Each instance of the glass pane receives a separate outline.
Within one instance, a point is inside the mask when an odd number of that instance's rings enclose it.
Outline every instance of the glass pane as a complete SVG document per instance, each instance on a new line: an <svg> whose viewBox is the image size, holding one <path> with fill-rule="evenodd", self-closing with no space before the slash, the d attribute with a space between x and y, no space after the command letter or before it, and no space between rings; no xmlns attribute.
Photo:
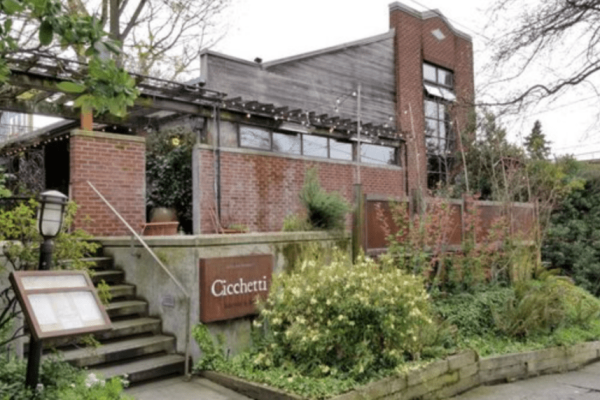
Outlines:
<svg viewBox="0 0 600 400"><path fill-rule="evenodd" d="M439 142L439 154L446 154L446 140L444 139L440 139Z"/></svg>
<svg viewBox="0 0 600 400"><path fill-rule="evenodd" d="M270 137L270 133L269 131L253 127L245 126L240 126L240 143L242 147L246 147L269 150L271 149Z"/></svg>
<svg viewBox="0 0 600 400"><path fill-rule="evenodd" d="M452 77L452 73L448 71L440 69L438 69L438 83L446 86L451 87L453 86Z"/></svg>
<svg viewBox="0 0 600 400"><path fill-rule="evenodd" d="M301 146L300 135L283 134L279 133L273 133L273 151L284 153L293 154L301 154Z"/></svg>
<svg viewBox="0 0 600 400"><path fill-rule="evenodd" d="M446 124L442 122L439 125L439 137L442 139L446 139L447 133Z"/></svg>
<svg viewBox="0 0 600 400"><path fill-rule="evenodd" d="M438 135L438 121L436 120L426 119L426 121L425 132L426 136L430 136L437 137Z"/></svg>
<svg viewBox="0 0 600 400"><path fill-rule="evenodd" d="M327 144L328 140L327 138L323 137L308 135L303 135L303 154L307 156L311 156L327 158L328 156Z"/></svg>
<svg viewBox="0 0 600 400"><path fill-rule="evenodd" d="M87 287L87 281L83 275L60 275L58 276L27 276L22 278L22 283L25 290L64 288Z"/></svg>
<svg viewBox="0 0 600 400"><path fill-rule="evenodd" d="M427 137L426 140L426 150L428 154L439 154L439 139L436 137Z"/></svg>
<svg viewBox="0 0 600 400"><path fill-rule="evenodd" d="M438 106L436 102L425 100L425 116L431 118L438 118L438 113L437 106Z"/></svg>
<svg viewBox="0 0 600 400"><path fill-rule="evenodd" d="M384 164L397 165L396 158L396 149L393 147L375 145L367 144L361 144L361 163Z"/></svg>
<svg viewBox="0 0 600 400"><path fill-rule="evenodd" d="M427 64L423 64L423 74L424 80L435 82L437 81L436 76L436 69L434 66Z"/></svg>
<svg viewBox="0 0 600 400"><path fill-rule="evenodd" d="M445 120L446 118L446 107L445 105L440 103L439 106L439 110L437 118L441 120ZM432 118L436 118L434 115Z"/></svg>
<svg viewBox="0 0 600 400"><path fill-rule="evenodd" d="M335 159L346 160L353 161L353 151L352 144L347 142L342 142L335 139L330 139L330 158Z"/></svg>

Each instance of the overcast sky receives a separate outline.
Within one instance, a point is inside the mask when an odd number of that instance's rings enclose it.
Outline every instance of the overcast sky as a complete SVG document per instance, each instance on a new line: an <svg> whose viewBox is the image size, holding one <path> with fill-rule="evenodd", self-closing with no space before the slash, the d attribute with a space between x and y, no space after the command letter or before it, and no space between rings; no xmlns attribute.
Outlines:
<svg viewBox="0 0 600 400"><path fill-rule="evenodd" d="M260 57L265 61L272 60L339 44L383 33L389 29L389 0L306 0L300 1L278 0L233 0L234 4L227 16L229 28L226 36L213 50L248 60ZM600 158L600 136L594 126L598 100L585 93L575 93L561 98L551 105L544 104L528 113L528 118L504 120L511 140L520 141L529 133L536 119L541 120L543 130L551 141L553 152L559 154L567 152L574 154L588 153L577 158ZM487 11L492 0L404 0L403 3L420 11L437 8L459 29L473 36L475 55L476 85L480 90L486 82L485 67L489 59L488 42L490 27L485 30L488 17ZM499 95L491 92L478 95L480 101L485 94ZM500 91L506 88L495 88Z"/></svg>

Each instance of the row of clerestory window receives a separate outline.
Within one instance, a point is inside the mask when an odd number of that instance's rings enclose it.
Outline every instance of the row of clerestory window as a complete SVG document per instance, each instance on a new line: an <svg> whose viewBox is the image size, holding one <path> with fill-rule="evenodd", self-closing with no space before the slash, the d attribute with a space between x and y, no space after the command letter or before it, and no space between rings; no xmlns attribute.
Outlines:
<svg viewBox="0 0 600 400"><path fill-rule="evenodd" d="M289 133L277 132L262 128L246 125L240 125L239 134L239 146L252 149L271 151L279 153L338 160L355 161L358 147L355 143L334 138L302 133ZM373 164L400 165L398 147L366 143L361 143L360 149L361 155L361 163Z"/></svg>

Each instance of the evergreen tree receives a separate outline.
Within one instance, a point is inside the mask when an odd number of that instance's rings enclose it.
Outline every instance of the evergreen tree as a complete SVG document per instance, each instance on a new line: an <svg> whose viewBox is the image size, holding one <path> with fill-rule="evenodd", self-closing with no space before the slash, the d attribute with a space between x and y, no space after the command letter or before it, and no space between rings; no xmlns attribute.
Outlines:
<svg viewBox="0 0 600 400"><path fill-rule="evenodd" d="M550 142L546 140L545 134L542 132L541 123L539 120L536 120L534 124L533 128L529 136L525 137L525 147L529 155L532 159L543 160L549 159L550 151Z"/></svg>

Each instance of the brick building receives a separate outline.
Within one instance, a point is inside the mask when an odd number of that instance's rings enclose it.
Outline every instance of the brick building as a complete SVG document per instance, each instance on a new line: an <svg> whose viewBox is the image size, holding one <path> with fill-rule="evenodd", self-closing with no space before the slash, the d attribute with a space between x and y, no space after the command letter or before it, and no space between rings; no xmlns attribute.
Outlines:
<svg viewBox="0 0 600 400"><path fill-rule="evenodd" d="M186 126L199 137L193 155L193 233L210 233L228 225L245 225L252 231L279 231L286 215L302 211L298 195L308 169L316 167L324 189L338 191L351 203L354 184L361 183L365 193L386 198L407 196L415 189L424 190L447 178L457 146L457 132L465 129L474 95L473 57L471 37L457 30L438 10L420 12L395 1L390 6L390 29L383 34L329 48L265 63L258 59L252 62L209 51L203 53L201 77L184 85L140 76L143 101L132 109L128 120L119 125L97 122L93 132L73 131L73 123L59 124L5 146L2 153L17 158L25 149L45 155L45 188L62 190L80 206L76 224L99 236L127 234L127 230L90 189L88 181L94 184L133 227L139 228L146 220L146 193L144 132L149 125L158 130L174 125Z"/></svg>
<svg viewBox="0 0 600 400"><path fill-rule="evenodd" d="M208 121L204 131L204 142L196 151L199 217L195 222L197 232L211 232L214 228L215 211L219 208L223 223L244 224L254 231L275 231L280 229L284 216L300 209L298 196L307 168L317 167L322 186L328 190L337 190L351 202L352 184L361 183L365 193L394 197L407 196L412 189L424 189L445 180L452 167L452 157L457 147L457 132L467 126L468 112L474 96L473 58L471 37L457 30L438 10L419 12L396 1L390 5L390 30L386 33L354 42L266 63L259 59L251 62L208 51L203 54L201 79L207 88L228 93L230 107L237 102L244 105L243 113L222 112L220 122ZM328 129L319 126L319 115L327 120ZM287 120L291 110L297 113L294 123Z"/></svg>

